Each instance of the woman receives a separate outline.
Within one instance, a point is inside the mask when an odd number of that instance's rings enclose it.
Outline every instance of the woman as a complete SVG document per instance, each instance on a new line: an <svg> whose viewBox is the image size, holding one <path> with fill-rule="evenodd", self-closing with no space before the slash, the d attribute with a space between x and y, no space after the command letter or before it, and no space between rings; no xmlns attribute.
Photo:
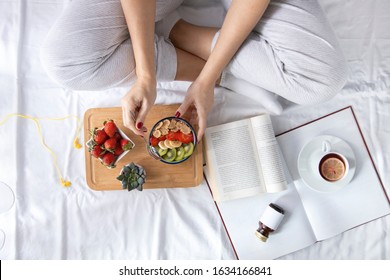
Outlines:
<svg viewBox="0 0 390 280"><path fill-rule="evenodd" d="M67 88L81 90L93 90L133 84L130 90L122 99L123 119L125 126L142 137L145 133L144 120L156 98L156 82L178 80L193 81L187 92L185 99L176 112L176 116L182 116L192 110L196 115L199 127L198 138L202 139L206 126L206 118L213 105L215 84L234 89L236 81L244 81L256 87L261 87L298 104L312 104L330 99L343 87L346 77L346 64L332 30L316 0L244 0L222 1L227 13L221 29L196 26L181 20L176 10L184 0L90 0L78 1L74 0L69 5L50 33L42 49L42 61L51 77Z"/></svg>

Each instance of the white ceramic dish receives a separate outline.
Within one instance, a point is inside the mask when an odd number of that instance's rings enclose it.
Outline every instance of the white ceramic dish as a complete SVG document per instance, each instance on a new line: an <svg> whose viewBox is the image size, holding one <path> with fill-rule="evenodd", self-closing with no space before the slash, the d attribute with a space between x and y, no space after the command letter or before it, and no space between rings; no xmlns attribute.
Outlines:
<svg viewBox="0 0 390 280"><path fill-rule="evenodd" d="M129 150L125 151L120 155L118 157L114 163L114 167L130 150L134 149L135 145L133 141L118 127L117 126L118 131L122 138L128 140L131 144L132 142L132 148ZM92 143L93 139L91 137L86 143L87 148L91 148L92 147ZM102 159L99 158L98 161L99 159L102 163ZM101 129L104 127L100 128ZM110 168L109 166L108 168Z"/></svg>

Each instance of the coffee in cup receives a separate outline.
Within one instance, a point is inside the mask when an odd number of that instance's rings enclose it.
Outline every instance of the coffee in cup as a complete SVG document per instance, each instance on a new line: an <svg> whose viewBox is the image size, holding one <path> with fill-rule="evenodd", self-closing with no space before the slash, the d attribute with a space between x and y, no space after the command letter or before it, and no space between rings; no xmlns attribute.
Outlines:
<svg viewBox="0 0 390 280"><path fill-rule="evenodd" d="M348 167L347 166L346 159L341 155L337 153L333 153L331 152L322 157L322 158L319 163L319 172L322 177L323 178L327 181L331 182L335 182L341 179L345 176Z"/></svg>

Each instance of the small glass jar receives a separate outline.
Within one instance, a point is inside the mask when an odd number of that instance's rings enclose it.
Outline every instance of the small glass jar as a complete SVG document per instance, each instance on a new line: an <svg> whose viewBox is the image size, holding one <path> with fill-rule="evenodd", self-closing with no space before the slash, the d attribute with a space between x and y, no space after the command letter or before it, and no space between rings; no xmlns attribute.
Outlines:
<svg viewBox="0 0 390 280"><path fill-rule="evenodd" d="M261 241L266 242L268 238L270 233L274 232L278 227L284 217L284 210L279 206L271 202L262 215L259 222L259 227L256 231L255 233L256 235Z"/></svg>

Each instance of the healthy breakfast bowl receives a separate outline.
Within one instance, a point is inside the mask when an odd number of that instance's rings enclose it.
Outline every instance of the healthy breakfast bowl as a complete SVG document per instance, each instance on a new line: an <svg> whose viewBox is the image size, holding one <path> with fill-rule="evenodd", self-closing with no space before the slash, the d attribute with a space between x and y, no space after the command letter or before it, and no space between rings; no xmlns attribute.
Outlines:
<svg viewBox="0 0 390 280"><path fill-rule="evenodd" d="M148 144L155 150L159 156L161 161L168 164L176 164L184 162L193 155L197 142L197 137L194 128L185 120L181 118L171 117L167 117L157 122L150 131Z"/></svg>

